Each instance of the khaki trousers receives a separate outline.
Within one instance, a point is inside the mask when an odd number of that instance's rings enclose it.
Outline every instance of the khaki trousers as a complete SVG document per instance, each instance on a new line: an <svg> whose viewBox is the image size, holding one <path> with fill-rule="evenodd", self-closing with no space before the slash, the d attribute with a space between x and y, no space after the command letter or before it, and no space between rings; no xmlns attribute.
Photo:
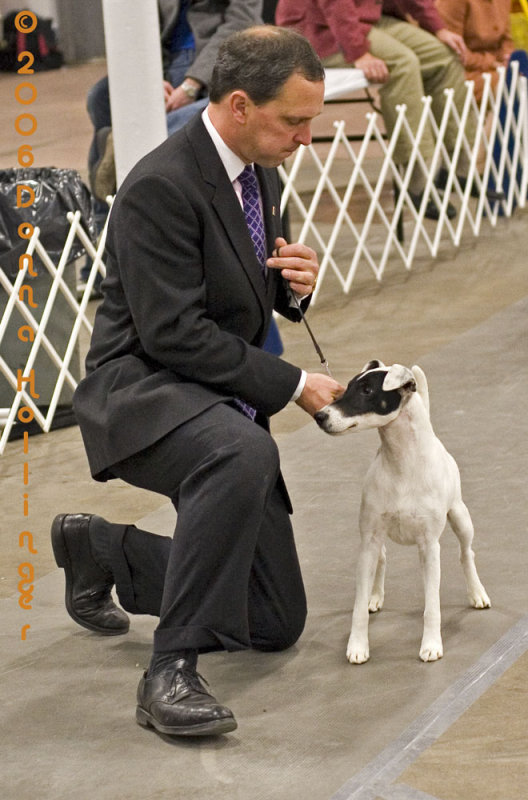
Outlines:
<svg viewBox="0 0 528 800"><path fill-rule="evenodd" d="M431 110L436 121L440 123L446 100L443 89L454 88L454 104L461 114L466 94L464 70L455 53L430 33L414 25L392 17L382 16L377 24L371 28L368 36L371 54L383 60L389 69L390 79L379 88L381 108L387 134L391 135L395 127L397 116L396 106L405 103L407 107L406 116L411 130L416 133L423 110L422 96L432 96ZM412 142L403 131L398 140L394 153L394 163L403 164L408 163L412 150ZM420 151L426 160L431 158L435 145L431 127L427 126L421 141ZM446 147L449 153L454 149L458 128L454 120L450 118L445 137ZM332 67L355 66L346 62L341 52L323 59L324 66ZM471 144L474 137L474 123L471 119L466 126L466 134Z"/></svg>

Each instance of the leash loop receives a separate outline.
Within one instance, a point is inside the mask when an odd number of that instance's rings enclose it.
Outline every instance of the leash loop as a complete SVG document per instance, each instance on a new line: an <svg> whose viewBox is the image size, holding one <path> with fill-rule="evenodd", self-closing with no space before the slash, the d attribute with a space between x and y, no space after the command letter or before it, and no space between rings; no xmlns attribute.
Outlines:
<svg viewBox="0 0 528 800"><path fill-rule="evenodd" d="M328 362L323 353L307 321L304 313L294 292L288 287L289 292L293 298L296 305L300 313L302 320L306 327L318 356L319 356L320 362L329 377L333 377L329 368Z"/></svg>

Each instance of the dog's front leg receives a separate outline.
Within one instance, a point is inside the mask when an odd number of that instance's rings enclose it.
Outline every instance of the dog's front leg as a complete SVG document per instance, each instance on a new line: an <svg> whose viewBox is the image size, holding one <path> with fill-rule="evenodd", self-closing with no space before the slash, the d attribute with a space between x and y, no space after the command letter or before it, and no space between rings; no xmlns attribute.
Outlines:
<svg viewBox="0 0 528 800"><path fill-rule="evenodd" d="M366 662L369 658L368 624L369 614L369 601L374 580L374 576L380 553L380 543L375 541L374 537L362 535L361 545L356 574L356 589L351 631L347 647L346 655L350 663L360 664Z"/></svg>
<svg viewBox="0 0 528 800"><path fill-rule="evenodd" d="M422 661L426 662L440 659L443 655L441 632L440 587L440 545L438 539L428 539L418 545L423 577L425 601L423 635L419 654Z"/></svg>

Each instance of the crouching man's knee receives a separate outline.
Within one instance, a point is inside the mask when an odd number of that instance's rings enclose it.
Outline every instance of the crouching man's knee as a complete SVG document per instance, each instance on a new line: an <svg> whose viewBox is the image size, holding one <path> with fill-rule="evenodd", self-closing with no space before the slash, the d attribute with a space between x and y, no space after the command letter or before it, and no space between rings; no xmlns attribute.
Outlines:
<svg viewBox="0 0 528 800"><path fill-rule="evenodd" d="M287 620L275 620L273 625L266 629L259 625L251 637L252 647L258 650L267 652L280 651L288 649L296 643L304 630L307 614L305 606L298 609L296 613L289 616Z"/></svg>

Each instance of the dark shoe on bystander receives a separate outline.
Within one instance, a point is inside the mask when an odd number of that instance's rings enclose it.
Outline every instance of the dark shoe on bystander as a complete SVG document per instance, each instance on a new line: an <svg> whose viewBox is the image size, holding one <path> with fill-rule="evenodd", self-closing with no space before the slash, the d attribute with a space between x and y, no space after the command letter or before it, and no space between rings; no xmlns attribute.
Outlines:
<svg viewBox="0 0 528 800"><path fill-rule="evenodd" d="M448 179L448 170L442 166L438 172L435 181L435 185L438 189L443 190L446 188ZM505 196L504 192L495 190L491 188L486 188L485 195L489 202L496 202L504 200ZM480 197L481 191L474 180L471 187L470 196L474 198ZM467 176L457 175L457 180L463 193L464 192L467 184Z"/></svg>
<svg viewBox="0 0 528 800"><path fill-rule="evenodd" d="M440 216L440 208L436 203L433 198L430 198L426 206L424 214L425 217L432 220L439 220ZM409 195L415 208L419 210L421 206L423 196L423 192L416 194L409 192ZM446 215L448 219L452 219L456 217L457 212L454 206L449 201L446 208Z"/></svg>

